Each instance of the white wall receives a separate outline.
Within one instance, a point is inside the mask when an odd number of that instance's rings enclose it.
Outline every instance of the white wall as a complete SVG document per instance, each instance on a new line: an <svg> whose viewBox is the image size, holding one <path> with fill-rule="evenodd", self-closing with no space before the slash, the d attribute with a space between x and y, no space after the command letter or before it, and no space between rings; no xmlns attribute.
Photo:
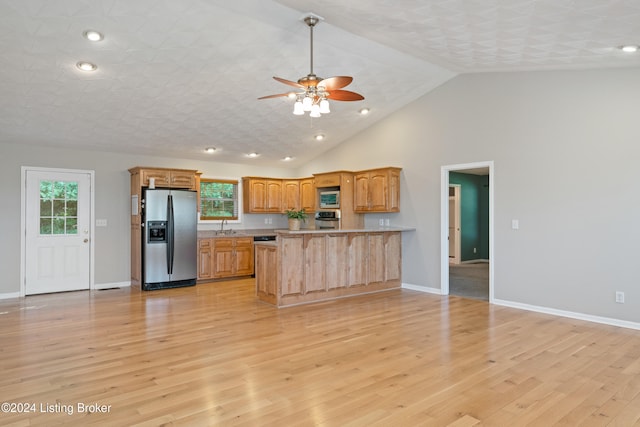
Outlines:
<svg viewBox="0 0 640 427"><path fill-rule="evenodd" d="M237 178L244 176L266 176L287 177L294 176L290 170L211 162L158 157L42 147L34 148L11 144L0 144L0 188L3 199L0 210L0 297L17 294L20 289L20 204L21 166L27 166L95 170L95 219L107 219L108 227L95 227L95 281L97 285L130 282L130 176L128 169L135 166L169 167L201 170L204 177ZM264 225L263 215L244 215L242 224L233 224L231 228L273 228L286 226L286 218L281 215L272 215L273 225Z"/></svg>
<svg viewBox="0 0 640 427"><path fill-rule="evenodd" d="M632 322L640 322L640 203L640 192L635 188L640 179L640 69L628 69L554 72L498 73L461 75L305 166L302 174L326 168L355 170L380 166L402 166L401 213L390 215L392 223L417 227L417 233L405 233L403 249L403 283L440 289L440 166L493 160L495 164L495 283L495 298L511 302ZM616 304L614 298L617 289L626 293L626 304ZM511 219L520 219L520 230L511 230Z"/></svg>
<svg viewBox="0 0 640 427"><path fill-rule="evenodd" d="M14 145L0 145L0 184L5 203L0 204L0 295L19 291L20 165L86 169L96 170L96 217L109 220L108 229L96 229L96 283L129 281L129 176L127 169L135 165L200 169L210 176L268 175L273 176L306 176L312 173L341 169L354 170L385 166L403 166L401 186L401 213L384 215L394 224L418 227L415 233L405 233L403 240L403 283L440 288L440 167L446 165L493 160L495 164L495 298L507 301L640 323L640 265L638 261L640 234L640 194L635 187L640 180L640 169L636 164L640 156L640 71L636 69L582 71L472 74L457 77L296 172L207 162L42 148L36 150ZM626 304L614 303L615 290L625 291ZM511 219L520 219L520 231L511 230ZM368 216L367 223L376 223L379 215Z"/></svg>

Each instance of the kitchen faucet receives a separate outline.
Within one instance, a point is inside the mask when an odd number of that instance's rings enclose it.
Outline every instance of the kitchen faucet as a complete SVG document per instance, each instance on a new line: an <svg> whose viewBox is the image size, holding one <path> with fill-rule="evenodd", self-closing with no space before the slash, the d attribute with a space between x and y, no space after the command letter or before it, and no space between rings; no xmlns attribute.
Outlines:
<svg viewBox="0 0 640 427"><path fill-rule="evenodd" d="M224 225L227 220L226 219L222 219L221 222L220 233L224 233L223 232Z"/></svg>

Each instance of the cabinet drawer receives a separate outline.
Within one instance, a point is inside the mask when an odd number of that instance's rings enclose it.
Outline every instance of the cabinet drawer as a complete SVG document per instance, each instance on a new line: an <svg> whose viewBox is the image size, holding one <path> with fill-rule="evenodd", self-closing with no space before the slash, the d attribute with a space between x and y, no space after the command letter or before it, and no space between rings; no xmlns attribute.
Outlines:
<svg viewBox="0 0 640 427"><path fill-rule="evenodd" d="M210 239L199 239L199 247L202 248L206 248L211 247L211 243Z"/></svg>
<svg viewBox="0 0 640 427"><path fill-rule="evenodd" d="M340 174L328 174L326 175L315 175L315 185L317 188L322 187L326 187L341 186L341 179Z"/></svg>
<svg viewBox="0 0 640 427"><path fill-rule="evenodd" d="M214 246L216 249L219 248L233 247L234 245L234 239L232 238L215 238L214 241Z"/></svg>

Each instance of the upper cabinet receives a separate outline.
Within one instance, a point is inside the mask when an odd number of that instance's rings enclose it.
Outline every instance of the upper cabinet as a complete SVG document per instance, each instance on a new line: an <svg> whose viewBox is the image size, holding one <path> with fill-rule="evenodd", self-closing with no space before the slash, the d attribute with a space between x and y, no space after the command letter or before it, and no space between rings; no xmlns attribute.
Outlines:
<svg viewBox="0 0 640 427"><path fill-rule="evenodd" d="M300 180L299 179L300 191L300 208L304 208L306 212L314 212L316 208L316 189L315 182L313 178L305 178Z"/></svg>
<svg viewBox="0 0 640 427"><path fill-rule="evenodd" d="M295 179L293 180L283 180L283 205L282 207L284 211L289 210L299 210L301 205L300 188L300 180Z"/></svg>
<svg viewBox="0 0 640 427"><path fill-rule="evenodd" d="M245 213L282 213L287 210L300 209L304 208L306 212L313 212L315 209L315 200L316 196L314 178L292 179L280 179L256 177L243 177L243 209Z"/></svg>
<svg viewBox="0 0 640 427"><path fill-rule="evenodd" d="M279 179L250 177L243 177L243 205L245 213L278 213L282 212L283 201L283 180Z"/></svg>
<svg viewBox="0 0 640 427"><path fill-rule="evenodd" d="M150 184L150 180L153 179L155 187L170 188L175 188L197 190L197 178L200 174L196 171L190 170L156 168L147 168L137 167L129 170L132 175L139 174L139 185L142 187L148 187Z"/></svg>
<svg viewBox="0 0 640 427"><path fill-rule="evenodd" d="M355 203L354 210L361 213L370 212L400 212L400 168L389 167L387 168L376 169L357 172L354 177L355 183L354 199Z"/></svg>

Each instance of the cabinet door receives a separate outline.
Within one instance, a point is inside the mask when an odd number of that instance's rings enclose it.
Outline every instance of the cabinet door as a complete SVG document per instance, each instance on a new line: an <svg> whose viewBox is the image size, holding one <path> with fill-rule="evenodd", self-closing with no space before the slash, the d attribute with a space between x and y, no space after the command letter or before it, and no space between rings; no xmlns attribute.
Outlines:
<svg viewBox="0 0 640 427"><path fill-rule="evenodd" d="M327 289L342 288L347 287L349 282L349 273L348 262L349 258L348 247L348 236L343 233L339 234L326 234L326 285Z"/></svg>
<svg viewBox="0 0 640 427"><path fill-rule="evenodd" d="M210 239L199 239L198 260L198 279L210 279L212 272L212 267L211 263L212 259L211 252L211 243Z"/></svg>
<svg viewBox="0 0 640 427"><path fill-rule="evenodd" d="M316 204L316 190L313 178L305 179L300 181L300 206L307 212L314 212Z"/></svg>
<svg viewBox="0 0 640 427"><path fill-rule="evenodd" d="M250 238L236 238L235 245L235 259L234 272L236 276L250 275L254 273L254 253L253 240Z"/></svg>
<svg viewBox="0 0 640 427"><path fill-rule="evenodd" d="M305 293L307 293L326 290L325 281L325 276L326 262L325 255L326 251L324 234L317 235L313 234L308 234L304 236L304 247L305 260L304 277L305 275L304 285Z"/></svg>
<svg viewBox="0 0 640 427"><path fill-rule="evenodd" d="M388 189L388 203L387 210L391 212L400 212L400 172L396 170L392 170L389 172Z"/></svg>
<svg viewBox="0 0 640 427"><path fill-rule="evenodd" d="M385 258L386 262L385 269L385 281L396 280L401 280L401 232L387 232L385 235Z"/></svg>
<svg viewBox="0 0 640 427"><path fill-rule="evenodd" d="M299 294L303 293L304 266L304 253L303 246L304 244L302 235L292 237L278 237L283 258L281 269L280 283L282 296L294 294Z"/></svg>
<svg viewBox="0 0 640 427"><path fill-rule="evenodd" d="M297 180L288 180L283 182L283 210L296 210L300 209L300 182Z"/></svg>
<svg viewBox="0 0 640 427"><path fill-rule="evenodd" d="M354 211L369 211L369 177L367 173L359 173L354 176Z"/></svg>
<svg viewBox="0 0 640 427"><path fill-rule="evenodd" d="M149 182L150 178L154 178L156 187L170 187L170 171L166 170L142 169L141 172L142 178L141 186L149 186Z"/></svg>
<svg viewBox="0 0 640 427"><path fill-rule="evenodd" d="M256 245L256 290L261 299L273 304L277 304L277 285L278 281L277 246Z"/></svg>
<svg viewBox="0 0 640 427"><path fill-rule="evenodd" d="M369 173L368 184L368 190L369 210L376 212L383 212L387 211L387 207L388 175L386 171L373 171Z"/></svg>
<svg viewBox="0 0 640 427"><path fill-rule="evenodd" d="M368 237L368 276L367 284L376 283L385 281L385 266L386 262L385 257L385 248L384 233L370 233Z"/></svg>
<svg viewBox="0 0 640 427"><path fill-rule="evenodd" d="M228 277L234 274L233 239L218 239L214 239L213 264L214 268L213 273L214 278Z"/></svg>
<svg viewBox="0 0 640 427"><path fill-rule="evenodd" d="M170 186L173 188L179 188L195 190L195 176L193 173L180 171L171 171L170 176Z"/></svg>
<svg viewBox="0 0 640 427"><path fill-rule="evenodd" d="M255 180L253 179L249 181L249 193L248 197L249 203L249 212L266 212L267 207L266 203L267 201L267 184L266 180Z"/></svg>
<svg viewBox="0 0 640 427"><path fill-rule="evenodd" d="M349 255L348 259L349 267L349 286L362 286L366 285L367 279L368 243L366 234L353 234L349 233Z"/></svg>
<svg viewBox="0 0 640 427"><path fill-rule="evenodd" d="M266 180L266 193L267 197L266 206L266 212L282 212L282 180Z"/></svg>

